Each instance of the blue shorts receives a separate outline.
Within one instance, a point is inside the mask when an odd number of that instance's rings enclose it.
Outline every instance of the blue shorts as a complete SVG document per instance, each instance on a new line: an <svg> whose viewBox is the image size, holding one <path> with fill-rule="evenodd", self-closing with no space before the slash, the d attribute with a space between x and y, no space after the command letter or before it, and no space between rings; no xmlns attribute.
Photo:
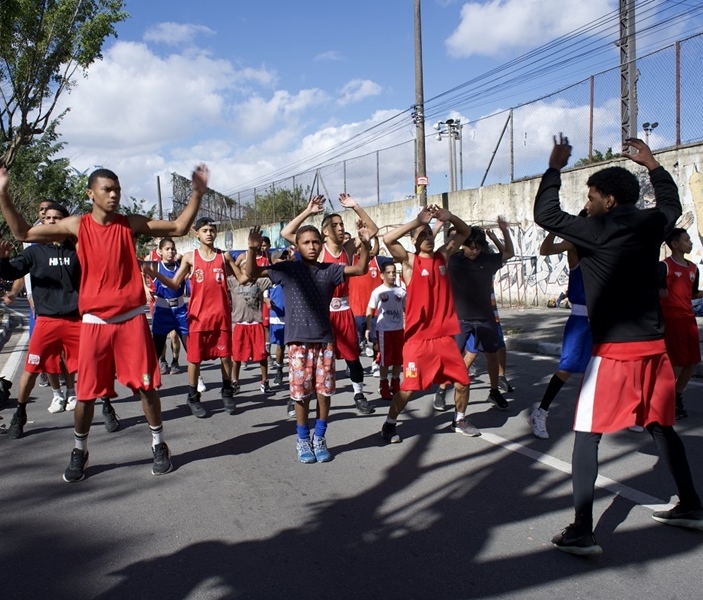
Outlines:
<svg viewBox="0 0 703 600"><path fill-rule="evenodd" d="M497 324L494 319L489 320L475 320L471 321L463 320L459 320L461 332L454 337L460 350L465 350L473 354L483 351L491 353L497 352L500 347L498 329Z"/></svg>
<svg viewBox="0 0 703 600"><path fill-rule="evenodd" d="M154 306L152 321L152 333L156 335L168 335L171 331L176 330L181 336L188 335L187 310L187 305L184 304L174 308L169 308L158 306Z"/></svg>
<svg viewBox="0 0 703 600"><path fill-rule="evenodd" d="M592 350L593 344L589 322L587 316L578 316L571 314L568 319L565 326L562 347L561 358L558 366L559 370L565 371L571 373L584 373L592 355Z"/></svg>
<svg viewBox="0 0 703 600"><path fill-rule="evenodd" d="M270 344L279 346L284 347L284 337L285 325L275 324L270 324L269 329L269 340Z"/></svg>

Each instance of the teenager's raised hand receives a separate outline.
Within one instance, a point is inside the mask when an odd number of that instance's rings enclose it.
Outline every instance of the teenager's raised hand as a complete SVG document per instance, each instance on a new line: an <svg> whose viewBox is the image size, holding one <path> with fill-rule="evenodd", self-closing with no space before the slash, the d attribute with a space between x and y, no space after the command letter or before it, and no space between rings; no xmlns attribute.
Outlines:
<svg viewBox="0 0 703 600"><path fill-rule="evenodd" d="M352 209L358 205L357 201L350 195L345 193L339 193L339 201L341 205L345 208L350 208Z"/></svg>
<svg viewBox="0 0 703 600"><path fill-rule="evenodd" d="M449 221L452 215L452 213L448 210L433 204L432 210L433 216L440 221L445 222L445 223Z"/></svg>
<svg viewBox="0 0 703 600"><path fill-rule="evenodd" d="M499 215L497 218L497 223L499 228L504 232L508 229L509 226L507 221L506 221L504 217Z"/></svg>
<svg viewBox="0 0 703 600"><path fill-rule="evenodd" d="M210 173L208 167L204 163L200 163L195 169L192 174L192 183L193 191L203 195L206 192Z"/></svg>
<svg viewBox="0 0 703 600"><path fill-rule="evenodd" d="M0 241L0 258L2 259L9 258L14 248L13 244L7 241Z"/></svg>
<svg viewBox="0 0 703 600"><path fill-rule="evenodd" d="M636 138L629 138L625 141L630 145L630 152L623 152L622 154L634 162L644 166L651 170L659 166L659 162L654 158L648 145L640 139ZM633 147L637 152L633 154L632 149Z"/></svg>
<svg viewBox="0 0 703 600"><path fill-rule="evenodd" d="M248 247L251 249L255 249L259 250L263 242L263 236L259 225L255 225L254 227L250 229L248 240Z"/></svg>
<svg viewBox="0 0 703 600"><path fill-rule="evenodd" d="M549 160L549 167L560 170L566 166L571 155L572 147L569 143L568 137L563 135L560 131L558 140L554 135L554 145Z"/></svg>
<svg viewBox="0 0 703 600"><path fill-rule="evenodd" d="M312 197L308 204L307 210L313 214L318 214L324 211L324 207L325 199L323 195L317 195Z"/></svg>
<svg viewBox="0 0 703 600"><path fill-rule="evenodd" d="M416 218L419 223L424 224L429 224L433 217L432 206L423 206Z"/></svg>

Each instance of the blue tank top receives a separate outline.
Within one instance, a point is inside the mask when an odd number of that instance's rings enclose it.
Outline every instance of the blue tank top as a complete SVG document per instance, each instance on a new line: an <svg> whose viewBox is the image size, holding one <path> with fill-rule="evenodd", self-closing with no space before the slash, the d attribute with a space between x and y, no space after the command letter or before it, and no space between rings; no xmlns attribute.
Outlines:
<svg viewBox="0 0 703 600"><path fill-rule="evenodd" d="M181 285L178 290L173 290L164 285L157 279L154 280L155 286L155 296L167 299L175 299L183 296L185 292L185 280ZM164 276L172 279L175 275L179 267L179 263L176 263L173 270L170 270L166 268L163 262L159 262L158 265L159 272Z"/></svg>
<svg viewBox="0 0 703 600"><path fill-rule="evenodd" d="M573 306L573 304L586 305L586 298L582 272L579 264L575 268L570 270L569 276L568 293L569 300Z"/></svg>

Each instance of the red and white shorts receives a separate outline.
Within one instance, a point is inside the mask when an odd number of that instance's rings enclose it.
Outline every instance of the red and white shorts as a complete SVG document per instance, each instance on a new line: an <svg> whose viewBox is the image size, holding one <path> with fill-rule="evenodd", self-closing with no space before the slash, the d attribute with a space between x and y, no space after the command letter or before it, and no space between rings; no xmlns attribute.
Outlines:
<svg viewBox="0 0 703 600"><path fill-rule="evenodd" d="M675 380L671 363L666 353L663 339L650 342L630 342L594 345L594 353L583 377L576 410L574 430L583 432L606 433L617 431L635 425L646 426L653 422L667 427L674 424L675 402Z"/></svg>
<svg viewBox="0 0 703 600"><path fill-rule="evenodd" d="M403 352L404 378L400 389L404 391L418 391L428 389L432 384L455 383L469 386L470 380L464 361L453 336L446 336L437 338L417 340L410 339L405 341Z"/></svg>
<svg viewBox="0 0 703 600"><path fill-rule="evenodd" d="M235 323L232 335L232 359L239 362L260 361L264 360L268 357L265 348L265 335L263 323Z"/></svg>
<svg viewBox="0 0 703 600"><path fill-rule="evenodd" d="M684 317L680 318L674 318L665 320L665 333L666 351L673 366L682 367L699 363L701 361L701 357L698 326L695 317Z"/></svg>
<svg viewBox="0 0 703 600"><path fill-rule="evenodd" d="M37 316L30 342L25 363L25 371L29 373L38 373L45 372L53 374L61 373L60 358L63 351L65 364L69 373L77 372L81 329L81 317L57 317Z"/></svg>
<svg viewBox="0 0 703 600"><path fill-rule="evenodd" d="M204 331L190 332L188 337L187 354L187 362L195 364L199 364L204 361L209 360L214 360L220 358L230 358L232 353L232 333L228 330L217 330L213 331Z"/></svg>
<svg viewBox="0 0 703 600"><path fill-rule="evenodd" d="M351 309L336 311L330 311L329 315L335 342L335 353L337 357L345 360L352 361L359 359L360 355L358 339L355 320Z"/></svg>
<svg viewBox="0 0 703 600"><path fill-rule="evenodd" d="M329 343L288 344L289 370L289 380L290 396L293 401L300 401L310 399L316 394L330 397L336 390L335 373L335 356L333 344Z"/></svg>
<svg viewBox="0 0 703 600"><path fill-rule="evenodd" d="M161 376L153 342L146 317L143 313L123 322L98 324L84 321L81 325L80 343L78 361L77 398L81 401L88 401L105 396L112 398L117 396L114 382L116 378L123 385L128 387L135 393L139 390L154 390L161 386Z"/></svg>
<svg viewBox="0 0 703 600"><path fill-rule="evenodd" d="M379 346L380 361L380 365L386 367L403 364L404 332L402 329L387 331L376 331L377 342Z"/></svg>

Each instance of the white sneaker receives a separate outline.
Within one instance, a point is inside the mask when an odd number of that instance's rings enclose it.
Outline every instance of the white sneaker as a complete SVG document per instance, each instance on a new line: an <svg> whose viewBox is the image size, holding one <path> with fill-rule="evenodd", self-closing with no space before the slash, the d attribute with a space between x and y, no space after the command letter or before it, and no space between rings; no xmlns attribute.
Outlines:
<svg viewBox="0 0 703 600"><path fill-rule="evenodd" d="M65 408L68 411L74 411L76 407L77 401L77 397L75 396L68 396Z"/></svg>
<svg viewBox="0 0 703 600"><path fill-rule="evenodd" d="M380 377L380 367L375 361L372 365L372 373L371 371L372 376L376 377Z"/></svg>
<svg viewBox="0 0 703 600"><path fill-rule="evenodd" d="M62 393L56 394L55 392L51 403L47 410L51 413L59 413L65 410L66 401Z"/></svg>
<svg viewBox="0 0 703 600"><path fill-rule="evenodd" d="M644 432L644 427L638 425L635 425L628 427L628 430L636 433L640 433Z"/></svg>
<svg viewBox="0 0 703 600"><path fill-rule="evenodd" d="M547 411L540 408L538 408L529 416L529 422L533 433L537 438L544 439L548 439L549 435L546 427Z"/></svg>
<svg viewBox="0 0 703 600"><path fill-rule="evenodd" d="M198 379L197 387L197 391L200 393L204 393L207 389L206 385L203 380L201 376L199 376Z"/></svg>

